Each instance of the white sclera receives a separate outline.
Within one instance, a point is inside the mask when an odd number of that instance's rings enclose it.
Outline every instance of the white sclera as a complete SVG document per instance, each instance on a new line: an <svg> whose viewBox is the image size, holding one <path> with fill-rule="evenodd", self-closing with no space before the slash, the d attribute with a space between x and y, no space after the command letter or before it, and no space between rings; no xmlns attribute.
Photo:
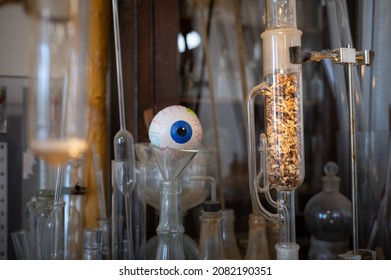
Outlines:
<svg viewBox="0 0 391 280"><path fill-rule="evenodd" d="M183 150L196 150L200 148L203 133L201 124L196 114L190 109L186 107L178 105L174 105L167 107L157 113L154 117L149 128L149 138L151 143L158 148L165 148Z"/></svg>

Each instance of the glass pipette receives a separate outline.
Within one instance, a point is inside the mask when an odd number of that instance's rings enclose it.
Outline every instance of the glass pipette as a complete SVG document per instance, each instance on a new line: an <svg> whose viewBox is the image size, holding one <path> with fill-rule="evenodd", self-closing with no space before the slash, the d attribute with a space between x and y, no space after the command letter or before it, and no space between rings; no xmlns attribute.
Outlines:
<svg viewBox="0 0 391 280"><path fill-rule="evenodd" d="M114 148L115 170L115 174L118 188L125 197L125 206L127 227L129 252L129 257L133 259L132 221L132 207L131 203L132 197L131 197L135 184L136 177L135 166L134 142L132 134L126 130L125 117L122 73L120 39L118 16L118 8L116 0L112 0L115 46L117 73L119 107L120 129L116 134L114 138Z"/></svg>

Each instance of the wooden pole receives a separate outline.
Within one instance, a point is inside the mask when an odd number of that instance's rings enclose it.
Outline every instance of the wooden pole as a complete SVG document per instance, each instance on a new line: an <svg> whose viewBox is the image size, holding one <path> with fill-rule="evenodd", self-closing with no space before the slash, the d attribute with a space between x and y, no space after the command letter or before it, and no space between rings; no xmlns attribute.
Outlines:
<svg viewBox="0 0 391 280"><path fill-rule="evenodd" d="M103 181L106 182L108 161L107 151L108 151L107 141L108 130L106 118L107 113L106 102L106 87L107 81L106 79L108 68L109 30L111 17L111 10L110 1L104 0L90 0L89 41L89 47L87 75L88 83L88 123L89 129L88 134L88 138L89 147L95 147L95 151L100 155L103 174ZM86 163L86 186L88 191L86 195L86 201L84 215L84 221L85 227L97 227L99 215L98 199L92 155L92 148L87 152Z"/></svg>

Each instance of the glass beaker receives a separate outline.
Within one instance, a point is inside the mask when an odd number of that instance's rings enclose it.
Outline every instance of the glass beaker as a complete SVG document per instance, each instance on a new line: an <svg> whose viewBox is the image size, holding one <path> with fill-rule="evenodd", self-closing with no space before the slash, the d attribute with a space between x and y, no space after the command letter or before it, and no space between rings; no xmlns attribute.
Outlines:
<svg viewBox="0 0 391 280"><path fill-rule="evenodd" d="M65 0L49 1L27 0L27 10L31 20L30 66L28 104L28 138L30 149L53 165L63 164L70 158L77 158L87 150L86 134L87 130L87 81L86 74L87 60L89 5L89 0L75 0L71 1Z"/></svg>
<svg viewBox="0 0 391 280"><path fill-rule="evenodd" d="M64 259L64 211L65 203L64 201L42 200L39 200L28 203L30 227L30 255L31 259L44 260L59 260Z"/></svg>

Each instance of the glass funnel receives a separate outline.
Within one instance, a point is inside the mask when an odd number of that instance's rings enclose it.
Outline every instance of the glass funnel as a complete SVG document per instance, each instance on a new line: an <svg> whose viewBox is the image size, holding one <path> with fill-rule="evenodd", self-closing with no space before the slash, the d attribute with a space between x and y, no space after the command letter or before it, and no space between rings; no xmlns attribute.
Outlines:
<svg viewBox="0 0 391 280"><path fill-rule="evenodd" d="M180 175L178 179L181 186L181 200L182 222L188 210L202 203L210 194L210 190L205 180L194 180L189 178L196 176L204 176L209 175L210 168L214 154L213 150L201 147L197 153ZM145 142L135 144L135 150L137 159L145 163L145 181L146 179L145 198L146 202L155 209L158 214L160 210L160 183L163 179L157 163L152 149L149 143ZM198 243L185 233L183 236L183 243L185 258L189 260L198 258ZM146 259L155 259L159 236L155 235L148 240L146 247Z"/></svg>
<svg viewBox="0 0 391 280"><path fill-rule="evenodd" d="M197 150L178 150L166 148L158 148L150 144L163 179L160 183L160 209L159 224L156 230L159 240L156 256L156 259L164 260L175 259L180 259L184 260L185 256L183 246L183 240L184 228L182 223L181 194L182 190L178 180L178 178L186 167L198 152Z"/></svg>
<svg viewBox="0 0 391 280"><path fill-rule="evenodd" d="M213 150L201 147L197 153L178 178L182 187L181 209L183 213L203 202L210 194L210 189L205 181L199 180L191 180L191 176L204 176L208 175L214 154ZM136 143L135 146L136 157L141 161L146 162L146 202L158 211L160 208L160 197L159 192L160 186L160 182L163 178L159 169L158 164L149 143L145 142L146 143Z"/></svg>

